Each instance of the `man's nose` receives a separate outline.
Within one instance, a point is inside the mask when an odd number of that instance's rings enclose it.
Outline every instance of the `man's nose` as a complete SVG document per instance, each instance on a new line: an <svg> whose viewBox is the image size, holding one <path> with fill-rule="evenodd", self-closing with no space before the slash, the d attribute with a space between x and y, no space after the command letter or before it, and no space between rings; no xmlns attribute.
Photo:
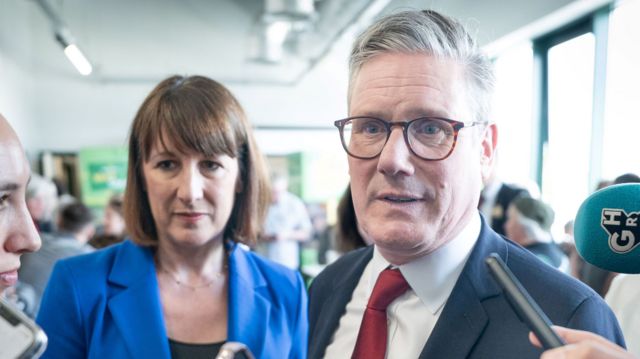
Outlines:
<svg viewBox="0 0 640 359"><path fill-rule="evenodd" d="M413 174L414 170L413 164L411 162L412 153L407 144L404 137L403 130L401 127L392 127L389 138L383 148L378 161L378 171L386 175L399 175L397 174L409 175Z"/></svg>
<svg viewBox="0 0 640 359"><path fill-rule="evenodd" d="M41 245L41 241L32 218L25 204L16 211L16 218L9 223L9 232L4 244L6 253L7 252L19 254L37 251Z"/></svg>

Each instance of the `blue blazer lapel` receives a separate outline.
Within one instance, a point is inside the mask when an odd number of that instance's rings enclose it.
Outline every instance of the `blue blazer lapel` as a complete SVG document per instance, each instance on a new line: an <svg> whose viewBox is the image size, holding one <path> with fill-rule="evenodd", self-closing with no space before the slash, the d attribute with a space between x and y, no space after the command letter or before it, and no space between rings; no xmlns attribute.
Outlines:
<svg viewBox="0 0 640 359"><path fill-rule="evenodd" d="M373 256L373 246L363 249L356 259L350 262L350 266L340 273L344 275L339 278L335 278L336 283L332 291L324 301L318 316L324 323L316 323L313 332L309 334L310 341L309 354L309 358L319 358L324 357L324 351L328 346L334 334L338 327L340 319L345 313L347 304L351 300L353 292L359 281L366 266Z"/></svg>
<svg viewBox="0 0 640 359"><path fill-rule="evenodd" d="M108 308L132 358L171 358L159 296L152 250L139 247L127 241L121 248L115 259L108 279L113 293L108 300Z"/></svg>
<svg viewBox="0 0 640 359"><path fill-rule="evenodd" d="M481 233L478 240L431 334L419 358L467 358L471 350L482 334L489 321L489 318L482 304L483 300L499 295L501 291L496 283L494 283L483 260L491 253L496 251L506 262L508 255L506 242L487 226L486 222L483 217Z"/></svg>
<svg viewBox="0 0 640 359"><path fill-rule="evenodd" d="M266 336L262 334L256 336L256 333L269 333L268 325L272 307L269 301L265 298L264 291L268 290L266 280L246 252L232 243L229 258L229 297L228 333L228 341L237 341L246 344L251 350L256 358L262 357Z"/></svg>

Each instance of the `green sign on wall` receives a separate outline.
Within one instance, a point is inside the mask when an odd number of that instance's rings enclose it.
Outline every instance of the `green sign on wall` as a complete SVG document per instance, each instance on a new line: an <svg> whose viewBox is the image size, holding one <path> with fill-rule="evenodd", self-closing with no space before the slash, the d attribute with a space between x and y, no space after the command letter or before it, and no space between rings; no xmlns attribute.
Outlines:
<svg viewBox="0 0 640 359"><path fill-rule="evenodd" d="M127 174L127 152L126 148L120 147L103 147L99 148L89 148L81 150L78 155L82 195L82 200L87 206L95 208L103 208L107 203L111 196L115 194L124 192Z"/></svg>

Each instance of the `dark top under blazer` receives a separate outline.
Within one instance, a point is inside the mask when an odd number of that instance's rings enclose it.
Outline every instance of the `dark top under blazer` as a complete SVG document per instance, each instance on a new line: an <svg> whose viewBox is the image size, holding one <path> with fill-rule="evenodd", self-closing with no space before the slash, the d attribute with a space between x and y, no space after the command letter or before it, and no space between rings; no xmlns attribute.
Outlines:
<svg viewBox="0 0 640 359"><path fill-rule="evenodd" d="M498 253L549 317L553 324L595 332L623 346L624 340L615 316L599 295L578 281L545 264L523 248L501 237L491 230L483 219L480 235L460 276L433 330L422 351L420 358L509 358L539 358L541 350L530 344L528 338L529 328L514 314L497 284L493 280L484 263L484 258L493 252ZM368 247L347 254L324 270L313 282L310 289L309 332L309 358L314 359L323 357L356 286L373 253L373 247ZM424 279L428 280L429 274L425 273Z"/></svg>
<svg viewBox="0 0 640 359"><path fill-rule="evenodd" d="M49 343L43 358L170 358L170 350L161 308L152 250L127 241L94 253L64 260L57 263L45 293L37 321L49 336ZM299 274L285 267L266 260L233 244L229 244L229 278L227 340L245 343L257 358L303 358L307 349L307 299L304 285Z"/></svg>

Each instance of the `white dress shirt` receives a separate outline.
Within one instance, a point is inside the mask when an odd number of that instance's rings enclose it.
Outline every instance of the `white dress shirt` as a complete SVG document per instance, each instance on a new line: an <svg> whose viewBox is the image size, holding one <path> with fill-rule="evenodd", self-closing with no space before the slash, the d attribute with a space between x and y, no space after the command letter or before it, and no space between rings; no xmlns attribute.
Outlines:
<svg viewBox="0 0 640 359"><path fill-rule="evenodd" d="M387 309L388 329L386 358L418 358L437 321L448 298L451 293L479 235L481 224L479 215L475 215L458 236L434 252L399 267L411 288L391 303ZM374 245L374 252L371 261L367 264L342 317L338 327L325 353L325 358L350 358L354 348L366 306L379 274L390 265Z"/></svg>

